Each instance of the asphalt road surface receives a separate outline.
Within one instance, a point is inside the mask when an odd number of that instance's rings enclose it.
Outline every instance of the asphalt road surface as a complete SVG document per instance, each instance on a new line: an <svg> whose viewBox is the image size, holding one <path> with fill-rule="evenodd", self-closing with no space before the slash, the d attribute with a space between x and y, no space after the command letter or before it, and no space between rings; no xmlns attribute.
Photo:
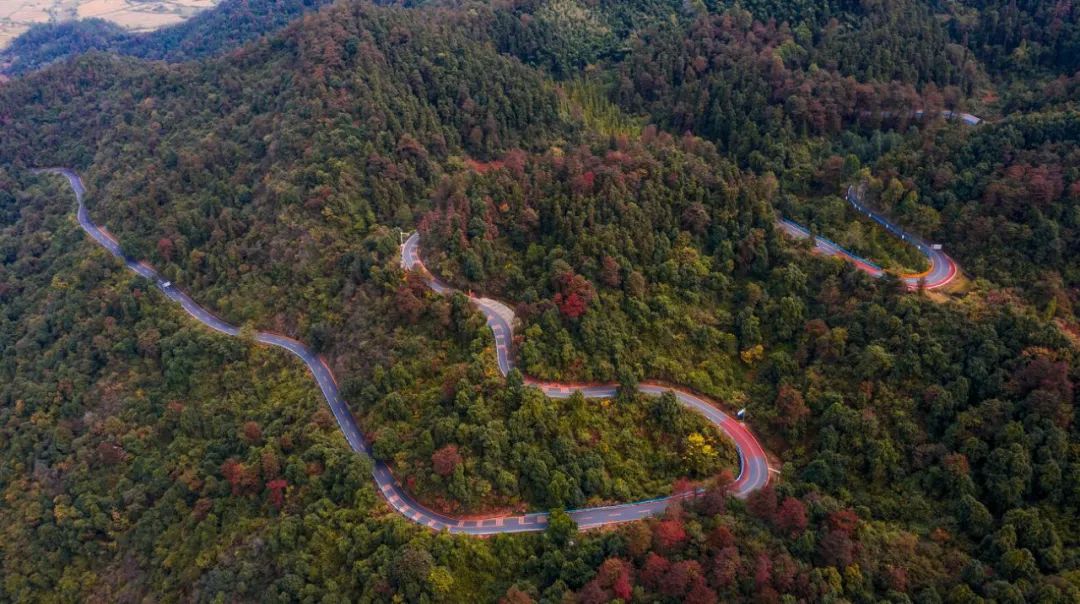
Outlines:
<svg viewBox="0 0 1080 604"><path fill-rule="evenodd" d="M738 453L740 470L731 488L736 497L745 497L769 482L769 469L765 452L754 436L743 423L725 413L707 399L684 389L652 382L645 382L638 386L639 391L657 396L669 390L682 405L701 414L734 441ZM505 376L513 366L511 348L515 316L512 310L501 302L488 298L469 296L470 300L485 317L494 335L498 365L501 373ZM661 512L672 499L694 495L693 493L609 507L584 509L573 513L582 515L578 525L599 525L639 518ZM526 383L540 389L548 396L554 398L566 398L579 391L587 398L612 398L617 394L618 384L572 384L537 381L526 376ZM413 233L402 246L401 263L406 270L418 270L432 289L440 293L452 293L454 290L439 280L426 269L419 255L419 233Z"/></svg>
<svg viewBox="0 0 1080 604"><path fill-rule="evenodd" d="M377 488L390 507L409 520L435 530L472 535L541 531L547 526L548 514L543 512L525 514L463 519L447 516L426 508L414 500L394 477L386 463L373 459L373 477ZM96 242L122 261L131 270L154 283L163 294L178 304L193 318L213 330L229 336L239 336L241 331L204 308L147 264L125 255L114 237L91 221L83 201L85 189L79 176L70 169L52 168L37 171L65 176L78 200L77 222ZM348 444L355 452L370 456L372 451L341 395L331 371L321 358L299 341L269 332L254 332L256 342L285 349L303 361L315 379ZM688 392L672 388L681 403L704 414L734 440L740 452L741 472L734 485L734 495L743 497L768 483L768 468L764 452L751 433L740 423L731 418L704 399ZM585 508L568 512L580 528L586 529L644 518L661 512L676 498L693 497L695 492L676 496L603 507ZM499 366L505 376L512 366L509 352L514 316L511 310L497 301L473 297L474 304L487 316L496 339ZM566 397L579 388L588 396L613 396L615 386L542 384L532 382L553 397ZM411 266L420 262L416 255L416 237L403 247L403 263L412 258ZM429 275L428 283L436 292L449 293L452 289ZM658 394L669 388L655 384L642 384L642 391Z"/></svg>
<svg viewBox="0 0 1080 604"><path fill-rule="evenodd" d="M543 530L549 521L545 512L466 519L454 518L428 509L414 500L394 477L385 462L373 459L373 475L377 488L391 508L410 520L433 529L468 535L485 535ZM733 495L743 498L768 484L770 470L764 450L744 424L725 413L711 401L688 390L653 382L639 384L639 390L654 396L670 390L682 405L701 414L732 439L738 452L740 471L732 487ZM78 203L77 222L94 240L139 275L154 282L158 289L200 323L225 335L240 336L240 329L224 321L200 305L146 263L125 255L114 237L91 221L83 201L85 190L79 176L67 168L49 168L37 172L59 174L66 178L75 193ZM268 332L255 332L256 342L285 349L303 361L315 379L348 444L355 452L370 456L371 450L339 391L334 377L325 362L305 345L291 338ZM932 267L926 274L901 276L911 288L917 287L921 279L927 288L942 287L957 275L957 267L949 257L862 204L854 188L849 188L848 199L853 206L897 236L912 243L929 258ZM639 519L659 514L675 500L696 496L695 491L666 497L617 505L571 510L570 515L581 528L591 528ZM513 311L497 300L469 295L470 299L486 318L494 336L499 369L504 376L513 368L511 348L515 318ZM616 394L616 384L569 384L542 382L526 378L527 383L540 389L551 398L566 398L579 391L588 398L610 398ZM401 247L401 263L404 268L421 271L430 287L440 294L451 294L454 290L427 271L418 253L419 236L414 233ZM880 276L884 271L872 262L858 257L824 238L816 237L815 248L822 253L843 257L870 274ZM779 226L795 237L809 237L810 233L798 224L781 218ZM973 126L981 121L974 115L958 114L954 116Z"/></svg>
<svg viewBox="0 0 1080 604"><path fill-rule="evenodd" d="M852 186L848 189L847 200L859 212L865 215L879 224L895 236L914 246L929 259L930 269L920 274L899 274L900 279L912 290L918 289L921 282L925 289L934 289L944 287L953 281L959 273L958 266L947 254L913 234L906 231L882 215L870 209L862 203L857 188ZM852 263L859 269L875 277L881 277L885 272L881 267L848 251L824 237L816 236L814 249L821 254L839 257ZM807 238L812 235L806 228L788 219L780 218L777 225L791 236L798 238ZM967 118L960 117L967 123Z"/></svg>
<svg viewBox="0 0 1080 604"><path fill-rule="evenodd" d="M914 246L929 259L931 268L923 273L917 274L903 274L899 276L909 289L916 290L922 285L925 289L934 289L944 287L953 281L959 273L959 268L949 256L917 236L904 230L884 216L865 206L859 196L858 189L852 186L847 190L847 200L858 211L878 223L895 236ZM817 236L814 242L814 249L821 254L839 257L854 264L857 268L875 277L881 277L886 272L881 267L848 251L826 238ZM776 222L780 228L795 238L808 238L812 235L807 228L787 219L781 218ZM944 110L939 113L947 120L958 120L969 126L976 126L984 122L980 117L967 113ZM913 111L915 117L922 118L926 112L921 110Z"/></svg>

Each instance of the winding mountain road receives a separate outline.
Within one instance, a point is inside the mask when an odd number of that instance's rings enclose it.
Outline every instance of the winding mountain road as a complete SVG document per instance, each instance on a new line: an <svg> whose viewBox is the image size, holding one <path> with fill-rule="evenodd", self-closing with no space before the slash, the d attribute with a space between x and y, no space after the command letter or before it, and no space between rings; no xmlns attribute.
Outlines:
<svg viewBox="0 0 1080 604"><path fill-rule="evenodd" d="M908 232L885 217L864 205L859 197L857 188L851 185L847 192L847 199L854 209L875 221L895 236L912 245L928 258L931 269L919 274L903 274L898 276L910 290L917 290L921 285L926 289L935 289L943 287L952 282L960 272L956 263L946 254L912 233ZM886 271L876 264L852 253L824 237L816 236L814 249L823 255L839 257L854 264L857 268L875 277L882 277ZM780 218L777 225L791 236L802 239L809 238L811 234L808 229L788 219ZM965 123L976 124L980 121L971 122L961 116ZM968 114L962 114L976 120L980 119Z"/></svg>
<svg viewBox="0 0 1080 604"><path fill-rule="evenodd" d="M878 223L895 236L914 246L927 257L930 263L930 269L920 274L900 274L900 278L910 290L917 290L920 286L929 290L944 287L953 281L960 272L957 264L937 246L932 245L894 223L886 217L862 204L857 187L849 186L847 193L847 201L858 211ZM876 277L882 277L886 271L875 263L856 255L824 237L815 236L814 250L826 256L836 256L852 263L856 268ZM958 120L966 126L978 126L985 121L981 118L969 113L950 110L942 110L938 113L946 120ZM811 237L810 231L797 223L781 217L777 219L777 224L781 229L794 238L805 239ZM919 119L926 115L926 111L916 110L912 114Z"/></svg>
<svg viewBox="0 0 1080 604"><path fill-rule="evenodd" d="M373 458L373 478L377 488L390 507L409 520L432 529L477 536L543 530L549 521L546 512L464 519L448 516L426 508L411 497L394 477L385 462ZM768 484L770 470L765 452L757 440L744 424L725 413L707 399L684 389L654 382L643 382L637 388L644 393L657 396L669 390L682 405L702 415L732 439L738 452L740 472L732 486L733 495L743 498ZM85 189L80 178L74 171L64 168L49 168L35 171L65 176L77 197L77 222L93 239L137 274L152 281L165 296L177 303L192 317L204 325L222 334L237 337L242 331L204 308L147 264L126 255L114 237L91 220L83 201ZM253 335L257 342L285 349L303 361L314 377L350 448L355 452L371 456L371 448L342 397L332 373L323 359L301 342L282 335L259 331ZM958 274L957 266L947 255L863 205L855 188L850 187L847 197L852 206L880 224L892 233L916 246L930 260L931 270L919 275L901 275L902 279L914 290L921 284L930 289L945 286ZM692 492L660 498L617 505L571 510L570 515L583 530L658 515L674 501L696 495ZM505 377L513 367L511 349L515 316L511 309L497 300L469 295L470 300L485 317L494 337L499 370ZM611 398L617 393L617 384L569 384L542 382L526 377L526 382L553 398L566 398L579 390L586 398ZM419 235L414 232L401 247L401 266L407 270L419 270L430 288L439 294L452 294L455 290L431 274L423 264L418 251ZM825 238L816 237L815 249L824 254L842 257L874 277L885 273L879 266L851 253ZM812 236L808 230L794 222L780 218L777 225L793 237L806 238ZM954 116L973 126L982 120L967 113Z"/></svg>
<svg viewBox="0 0 1080 604"><path fill-rule="evenodd" d="M707 399L683 389L654 382L644 382L638 385L638 391L657 396L670 391L682 405L702 415L727 435L735 444L739 459L740 471L732 486L732 493L738 497L746 497L753 491L765 486L769 479L769 469L765 452L756 439L743 423L725 413ZM486 318L495 338L497 359L500 371L505 377L513 366L510 350L513 334L514 312L501 302L488 298L470 296L470 300ZM526 376L524 382L539 389L550 398L566 398L579 391L587 398L612 398L617 394L618 384L570 384L539 381ZM418 253L419 233L412 233L402 246L401 265L405 270L418 270L432 290L443 295L456 291L441 281L426 269ZM592 510L615 510L606 513L607 523L627 519L624 515L642 512L657 512L663 509L671 498L659 499Z"/></svg>
<svg viewBox="0 0 1080 604"><path fill-rule="evenodd" d="M478 536L543 530L549 521L546 512L464 519L448 516L426 508L411 497L394 477L385 462L373 458L373 477L377 488L390 507L409 520L435 530ZM239 328L224 321L200 305L146 263L126 256L114 237L91 220L83 202L85 189L80 178L74 171L64 168L49 168L35 171L63 175L75 193L78 204L77 219L79 224L93 239L137 274L152 281L163 294L178 304L192 317L204 325L220 333L236 337L242 332ZM670 389L682 404L701 413L732 438L739 452L740 473L733 486L733 494L742 498L768 483L769 471L764 451L747 428L701 397L689 392L653 383L645 383L639 387L641 391L656 395ZM304 344L286 336L261 331L254 334L256 342L285 349L303 361L313 375L349 446L355 452L371 456L371 449L340 393L333 375L324 361ZM617 505L570 510L569 514L580 528L585 529L640 519L659 514L674 500L695 495L687 493L673 496ZM499 368L505 376L512 366L509 348L512 338L513 312L503 304L486 298L470 298L486 317L495 337ZM540 388L551 397L566 398L579 389L586 397L609 397L615 395L616 385L595 385L581 386L543 383L529 380L529 383ZM402 264L408 268L423 266L417 254L418 237L414 235L402 248ZM430 286L439 293L449 293L453 290L425 272Z"/></svg>

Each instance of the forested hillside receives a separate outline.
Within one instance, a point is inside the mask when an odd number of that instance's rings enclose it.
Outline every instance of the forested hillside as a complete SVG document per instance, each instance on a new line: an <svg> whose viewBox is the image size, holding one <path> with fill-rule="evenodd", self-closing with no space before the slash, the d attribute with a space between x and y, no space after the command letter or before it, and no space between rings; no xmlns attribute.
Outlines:
<svg viewBox="0 0 1080 604"><path fill-rule="evenodd" d="M329 278L332 295L369 270L354 252L376 223L407 228L413 221L412 208L425 206L425 189L432 186L451 157L485 157L516 146L543 147L570 132L570 125L559 116L554 88L539 75L489 50L471 45L465 33L434 16L354 5L338 7L229 59L171 67L93 54L5 87L5 105L37 119L16 121L2 143L6 155L23 164L89 166L92 211L101 200L101 221L116 231L130 254L147 258L218 305L226 317L238 322L287 310L290 301L303 303L291 311L310 310L304 298L305 280ZM247 272L248 285L224 276L239 269L230 256L287 274L290 294L282 299L259 296L265 275ZM250 295L237 294L235 311L227 293L251 287ZM80 141L76 146L51 144L59 136ZM57 89L51 84L58 79L72 84ZM487 79L469 76L479 72L492 74Z"/></svg>
<svg viewBox="0 0 1080 604"><path fill-rule="evenodd" d="M1049 317L1073 317L1073 299L1080 282L1080 217L1075 210L1080 191L1080 114L1074 109L1054 108L1046 111L1020 112L960 139L945 131L934 133L892 153L885 162L886 170L897 176L879 197L882 205L944 241L949 241L956 254L966 259L965 266L974 275L1001 285L1018 287Z"/></svg>
<svg viewBox="0 0 1080 604"><path fill-rule="evenodd" d="M964 0L949 7L953 15L948 26L985 60L989 66L1013 74L1018 72L1025 75L1043 70L1053 73L1069 75L1080 69L1080 7L1070 2L1043 2L1036 0L1024 0L1016 2Z"/></svg>
<svg viewBox="0 0 1080 604"><path fill-rule="evenodd" d="M1067 2L712 2L636 1L412 2L392 7L345 0L287 21L303 3L230 3L162 34L136 38L83 23L62 31L37 30L11 51L24 74L0 86L0 201L0 601L143 601L668 602L1080 602L1080 435L1076 416L1078 244L1077 9ZM554 509L545 532L479 539L435 533L391 509L371 479L371 458L351 452L311 377L299 361L249 340L255 328L297 337L325 358L372 450L417 501L440 513L471 516ZM926 257L854 210L842 197L850 184L864 184L866 202L949 252L968 276L943 292L908 291L890 274L878 280L784 235L775 222L783 214L894 271L925 271ZM75 198L56 178L29 169L65 165L83 175L91 218L201 304L244 329L239 340L209 332L85 236L74 219ZM711 397L746 423L768 451L771 483L744 500L728 496L738 469L732 442L673 398L632 394L644 380L662 380ZM580 533L563 511L686 492L703 489L656 518ZM499 374L495 340L469 295L494 296L519 317L510 353L520 371ZM414 229L427 267L465 294L440 296L398 262L402 235ZM525 379L622 385L611 399L548 399ZM987 121L975 127L941 117L944 109L975 111Z"/></svg>
<svg viewBox="0 0 1080 604"><path fill-rule="evenodd" d="M464 286L515 300L524 324L520 358L527 373L557 379L631 382L648 377L662 378L730 396L741 372L723 357L760 344L760 334L740 329L741 339L734 336L735 322L758 322L758 317L734 319L728 309L738 296L738 283L747 277L764 277L778 262L779 235L774 231L768 202L775 180L744 179L706 142L689 137L679 140L649 131L638 141L624 141L606 149L581 148L529 158L524 153L510 154L498 168L449 180L435 193L436 209L419 223L434 265L441 275L460 281ZM799 321L803 304L792 299L779 328L789 334Z"/></svg>

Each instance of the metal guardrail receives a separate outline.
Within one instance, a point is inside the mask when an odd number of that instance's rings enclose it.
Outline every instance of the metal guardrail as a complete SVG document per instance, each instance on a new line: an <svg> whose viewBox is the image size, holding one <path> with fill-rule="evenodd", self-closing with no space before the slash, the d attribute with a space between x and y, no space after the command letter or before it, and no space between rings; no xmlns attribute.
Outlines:
<svg viewBox="0 0 1080 604"><path fill-rule="evenodd" d="M847 201L852 205L854 209L864 214L885 228L894 235L916 247L921 252L929 258L935 253L931 246L919 237L908 232L897 225L884 216L862 204L854 186L849 186L847 197Z"/></svg>
<svg viewBox="0 0 1080 604"><path fill-rule="evenodd" d="M808 238L812 236L815 238L815 244L823 242L831 246L836 250L851 259L864 264L876 270L884 272L884 269L875 263L851 252L842 246L823 236L819 235L812 235L808 229L797 223L785 218L780 218L781 222L802 233Z"/></svg>

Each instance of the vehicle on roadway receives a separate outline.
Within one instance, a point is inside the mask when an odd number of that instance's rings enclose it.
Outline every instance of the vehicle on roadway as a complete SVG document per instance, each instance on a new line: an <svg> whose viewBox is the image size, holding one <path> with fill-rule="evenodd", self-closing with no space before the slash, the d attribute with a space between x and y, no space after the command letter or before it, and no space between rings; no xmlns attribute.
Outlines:
<svg viewBox="0 0 1080 604"><path fill-rule="evenodd" d="M470 535L485 535L545 530L549 515L543 512L475 519L454 518L428 509L409 495L384 461L375 459L372 473L377 489L392 509L412 521L432 529ZM687 390L658 383L643 382L637 387L644 393L656 396L671 391L679 403L703 415L734 441L740 463L739 474L730 486L731 495L743 498L768 484L771 471L765 451L747 427L725 413L711 401ZM163 278L153 267L125 256L119 245L91 220L83 203L84 188L78 175L69 169L56 168L37 171L59 174L67 178L78 200L77 218L80 225L93 239L138 274L159 283L165 295L202 324L224 335L239 336L242 330L217 317ZM328 367L310 348L291 338L267 332L256 332L254 341L285 349L302 360L311 372L330 408L349 447L355 452L371 456L371 448L361 432ZM572 510L568 513L580 528L587 529L640 519L662 513L670 503L699 494L694 490L672 496L616 505ZM513 368L510 354L515 316L509 307L496 300L471 296L470 301L484 314L496 340L496 353L500 372L505 376ZM882 216L864 209L853 188L849 192L849 201L891 232L912 241L931 261L932 286L940 286L955 277L957 268L948 256L906 233ZM587 397L606 398L613 396L617 388L615 384L591 385L547 383L528 378L528 383L539 388L548 396L562 399L579 391ZM419 270L430 288L439 293L455 292L425 269L418 252L419 234L413 233L401 247L402 268ZM854 256L824 238L816 237L816 248L823 252L846 257L862 270L881 276L881 268ZM809 230L780 218L780 227L796 236L811 237ZM931 281L926 275L904 277L909 281L914 278Z"/></svg>
<svg viewBox="0 0 1080 604"><path fill-rule="evenodd" d="M390 508L411 521L434 530L469 535L487 535L545 530L549 516L547 512L464 519L441 514L416 501L393 475L385 460L374 459L372 475L379 492ZM770 470L765 452L748 428L727 415L711 402L689 391L663 384L642 382L638 389L652 396L671 391L681 404L700 413L726 433L734 442L740 458L740 472L730 487L732 495L743 498L768 484ZM219 318L161 276L152 266L125 256L119 245L90 219L83 202L84 189L79 176L69 169L39 170L67 177L78 201L78 223L91 237L136 273L159 284L164 294L202 324L224 335L240 336L241 329ZM356 453L371 456L371 448L339 390L332 373L320 357L304 344L286 336L261 331L254 334L254 341L284 349L302 360L315 379L349 447ZM582 530L655 516L663 512L672 502L698 495L698 490L671 496L616 505L571 510L567 512ZM487 318L495 339L500 372L505 375L513 368L509 352L515 315L511 309L498 301L472 296L471 301ZM594 398L614 396L617 386L542 383L529 379L529 383L555 398L567 398L577 391ZM402 265L423 267L417 252L418 235L413 234L402 248ZM441 294L455 291L425 272L430 287Z"/></svg>

